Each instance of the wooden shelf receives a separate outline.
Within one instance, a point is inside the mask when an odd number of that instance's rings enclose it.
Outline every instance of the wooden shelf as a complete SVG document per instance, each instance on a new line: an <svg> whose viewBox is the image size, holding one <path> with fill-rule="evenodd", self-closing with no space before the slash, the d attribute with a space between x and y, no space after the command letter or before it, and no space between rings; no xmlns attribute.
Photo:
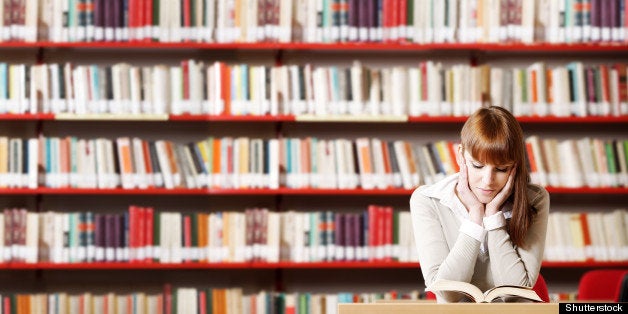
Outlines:
<svg viewBox="0 0 628 314"><path fill-rule="evenodd" d="M0 269L25 270L145 270L195 269L420 269L419 262L369 261L362 261L358 262L350 261L342 262L306 262L302 263L288 262L269 263L265 262L217 263L206 263L194 262L178 263L136 262L103 262L81 263L6 263L0 264ZM607 267L628 267L628 261L584 261L580 262L542 262L542 268L584 268Z"/></svg>

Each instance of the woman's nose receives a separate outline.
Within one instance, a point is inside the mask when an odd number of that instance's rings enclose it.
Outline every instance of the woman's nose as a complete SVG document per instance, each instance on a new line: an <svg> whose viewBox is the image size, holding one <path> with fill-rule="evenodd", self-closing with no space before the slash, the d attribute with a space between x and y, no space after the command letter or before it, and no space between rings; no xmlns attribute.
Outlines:
<svg viewBox="0 0 628 314"><path fill-rule="evenodd" d="M492 183L494 178L493 175L493 171L490 169L486 169L483 173L482 178L482 182L487 185L493 184ZM486 168L488 168L487 166Z"/></svg>

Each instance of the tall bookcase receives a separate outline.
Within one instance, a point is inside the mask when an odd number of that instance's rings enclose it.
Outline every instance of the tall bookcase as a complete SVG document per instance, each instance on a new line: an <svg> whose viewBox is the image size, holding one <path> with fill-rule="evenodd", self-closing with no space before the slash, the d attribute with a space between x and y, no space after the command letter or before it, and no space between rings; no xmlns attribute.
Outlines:
<svg viewBox="0 0 628 314"><path fill-rule="evenodd" d="M355 59L377 66L392 64L408 65L427 59L476 63L531 63L535 61L564 62L574 59L601 63L611 59L625 62L628 46L585 44L562 45L530 44L392 44L379 43L339 44L260 43L256 44L128 43L1 43L3 58L27 61L35 59L45 62L105 63L126 62L140 64L168 63L175 64L184 58L239 63L310 63L350 65ZM327 262L305 263L280 262L159 264L155 263L119 263L29 264L12 262L0 265L3 289L19 291L36 290L43 286L48 291L68 290L79 291L88 287L94 291L111 289L158 290L166 283L183 286L243 287L247 292L266 290L321 292L353 291L358 292L409 291L423 286L418 263L382 262ZM24 115L0 114L2 133L27 137L40 133L46 136L78 135L89 138L101 137L138 136L147 139L170 139L174 141L200 140L209 136L235 136L298 137L317 136L325 138L343 137L354 138L362 136L425 142L436 139L456 141L465 117L411 117L398 122L334 120L334 116L322 121L301 121L299 116L169 115L162 121L109 118L101 120L97 117L80 119L44 114ZM1 204L5 207L21 206L33 211L60 210L125 211L130 204L152 206L161 211L174 210L182 212L232 210L239 211L256 206L282 211L291 209L348 211L363 210L370 204L392 205L397 210L407 210L411 190L401 189L368 190L360 189L339 190L327 189L214 189L83 189L39 187L35 189L0 189ZM533 134L563 138L576 138L584 136L623 137L628 133L628 116L614 117L519 117L527 136ZM626 207L627 188L550 188L551 211L601 211ZM608 267L628 268L628 261L612 262L544 262L542 270L551 292L574 291L579 277L585 270Z"/></svg>

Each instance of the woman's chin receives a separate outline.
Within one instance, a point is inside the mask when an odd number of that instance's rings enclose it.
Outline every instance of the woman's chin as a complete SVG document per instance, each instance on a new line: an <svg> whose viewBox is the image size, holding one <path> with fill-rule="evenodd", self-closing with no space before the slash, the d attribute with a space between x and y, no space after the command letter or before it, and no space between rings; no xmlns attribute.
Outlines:
<svg viewBox="0 0 628 314"><path fill-rule="evenodd" d="M487 204L491 202L493 200L494 196L476 195L477 199L482 203L486 205Z"/></svg>

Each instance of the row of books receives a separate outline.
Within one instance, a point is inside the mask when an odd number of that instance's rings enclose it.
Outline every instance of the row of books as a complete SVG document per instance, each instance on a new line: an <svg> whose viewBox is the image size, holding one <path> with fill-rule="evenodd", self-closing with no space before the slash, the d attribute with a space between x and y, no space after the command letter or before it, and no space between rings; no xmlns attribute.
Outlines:
<svg viewBox="0 0 628 314"><path fill-rule="evenodd" d="M628 259L628 211L624 209L618 209L610 212L583 212L579 213L559 212L552 212L549 216L546 241L545 255L544 259L550 261L583 261L587 260L606 261L624 261Z"/></svg>
<svg viewBox="0 0 628 314"><path fill-rule="evenodd" d="M424 296L417 291L402 293L394 291L376 293L372 292L354 293L349 292L331 293L289 292L261 291L254 293L245 293L242 288L173 287L167 283L162 292L110 292L106 293L84 292L76 293L62 292L26 294L28 293L12 294L6 293L1 296L2 303L0 313L48 313L53 314L76 313L101 313L105 314L116 313L139 314L147 313L156 314L272 314L281 313L320 314L336 314L338 303L372 303L378 300L415 300L424 299Z"/></svg>
<svg viewBox="0 0 628 314"><path fill-rule="evenodd" d="M585 137L577 139L569 139L559 140L555 138L548 138L542 139L537 136L530 136L525 139L529 166L532 182L545 186L559 186L572 188L589 187L593 188L600 187L609 187L628 186L628 141L620 139L608 139Z"/></svg>
<svg viewBox="0 0 628 314"><path fill-rule="evenodd" d="M323 139L314 137L269 139L241 137L213 137L185 144L164 140L149 141L134 137L85 139L74 137L43 137L26 139L0 136L0 187L19 188L35 188L42 186L53 188L122 188L126 189L165 188L196 188L235 189L258 188L275 189L281 187L298 188L353 189L360 187L364 189L413 188L422 184L431 184L460 170L455 157L456 142L442 140L420 144L408 141L361 137L354 139ZM545 186L577 188L586 186L594 188L628 186L628 140L620 139L583 138L559 140L552 138L542 139L534 135L525 139L526 143L527 165L533 182Z"/></svg>
<svg viewBox="0 0 628 314"><path fill-rule="evenodd" d="M6 208L0 216L0 252L0 262L53 263L114 262L142 262L175 263L200 262L209 263L248 262L256 261L273 262L285 261L298 262L345 261L418 261L409 211L393 211L391 206L370 205L363 212L345 213L330 211L300 211L274 212L264 208L249 208L242 212L220 211L209 213L189 213L156 211L152 208L132 205L126 213L64 212L30 212L23 208Z"/></svg>
<svg viewBox="0 0 628 314"><path fill-rule="evenodd" d="M625 0L497 0L493 1L461 0L428 1L424 0L333 0L280 0L235 2L224 0L165 1L153 0L132 0L90 1L88 6L68 0L43 1L12 0L10 5L3 7L5 18L0 29L3 40L48 41L62 42L71 41L112 41L157 40L161 42L258 42L262 41L299 42L407 41L420 43L443 42L496 42L513 41L530 43L537 41L560 42L620 42L626 40L626 13Z"/></svg>
<svg viewBox="0 0 628 314"><path fill-rule="evenodd" d="M505 68L487 65L475 66L460 64L447 67L436 61L420 61L417 66L370 68L355 60L350 67L301 65L267 66L216 62L208 63L187 58L177 66L158 65L139 66L121 62L110 66L63 64L54 63L33 65L0 63L0 113L138 114L280 115L344 116L349 115L384 116L466 116L487 103L507 108L517 116L628 116L628 87L626 83L627 64L622 63L586 65L581 62L571 62L564 66L548 67L542 60L525 67Z"/></svg>

